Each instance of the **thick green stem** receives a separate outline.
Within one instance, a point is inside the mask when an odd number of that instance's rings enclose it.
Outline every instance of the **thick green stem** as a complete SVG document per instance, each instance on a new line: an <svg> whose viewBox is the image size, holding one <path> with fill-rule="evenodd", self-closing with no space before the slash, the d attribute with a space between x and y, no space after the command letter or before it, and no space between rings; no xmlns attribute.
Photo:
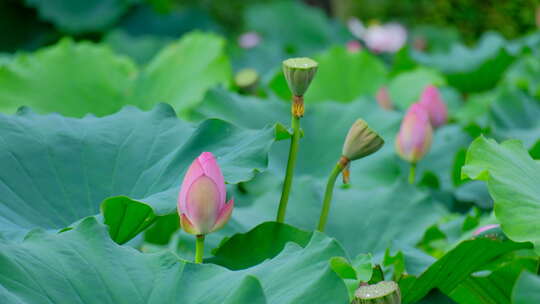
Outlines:
<svg viewBox="0 0 540 304"><path fill-rule="evenodd" d="M331 173L328 179L326 188L324 196L323 204L317 230L323 232L325 228L330 208L335 182L338 176L343 169L346 165L346 162L344 165L341 161L336 164Z"/></svg>
<svg viewBox="0 0 540 304"><path fill-rule="evenodd" d="M284 222L285 218L287 205L292 184L294 172L295 165L298 149L300 137L300 117L293 115L292 118L292 123L293 135L291 139L290 149L289 154L285 178L276 221L282 223Z"/></svg>
<svg viewBox="0 0 540 304"><path fill-rule="evenodd" d="M411 163L409 174L409 176L408 180L411 185L415 183L416 164L417 163Z"/></svg>
<svg viewBox="0 0 540 304"><path fill-rule="evenodd" d="M204 245L205 235L197 235L196 238L196 246L195 259L195 263L199 263L198 264L202 263L203 259L204 249Z"/></svg>

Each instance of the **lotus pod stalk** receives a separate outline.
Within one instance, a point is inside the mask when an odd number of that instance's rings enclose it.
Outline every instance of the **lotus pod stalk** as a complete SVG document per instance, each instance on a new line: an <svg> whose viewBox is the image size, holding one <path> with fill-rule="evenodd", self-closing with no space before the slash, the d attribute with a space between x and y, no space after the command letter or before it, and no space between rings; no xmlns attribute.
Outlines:
<svg viewBox="0 0 540 304"><path fill-rule="evenodd" d="M342 150L342 156L334 167L328 179L324 196L322 209L317 229L322 232L325 228L329 212L335 184L338 175L342 173L344 185L349 182L350 174L349 175L350 162L367 156L372 154L379 150L383 145L384 141L376 132L372 130L364 120L359 119L353 123L346 137Z"/></svg>
<svg viewBox="0 0 540 304"><path fill-rule="evenodd" d="M289 154L284 182L277 215L276 222L284 223L289 195L291 190L293 178L296 159L299 146L299 141L301 136L300 119L304 114L304 101L303 97L316 73L318 64L313 60L309 58L293 58L283 61L283 73L293 96L291 107L292 120L291 125L293 132L291 139Z"/></svg>
<svg viewBox="0 0 540 304"><path fill-rule="evenodd" d="M223 176L221 170L212 153L208 152L203 152L200 156L196 158L190 166L185 175L178 198L178 212L182 229L186 232L197 236L197 248L195 261L198 263L202 262L202 255L204 236L221 228L225 225L231 216L234 205L233 199L226 203L226 188Z"/></svg>
<svg viewBox="0 0 540 304"><path fill-rule="evenodd" d="M438 88L432 85L428 85L423 91L419 102L426 110L428 114L430 122L433 128L437 128L443 125L447 122L448 116L448 111L447 107L442 98Z"/></svg>
<svg viewBox="0 0 540 304"><path fill-rule="evenodd" d="M401 304L401 297L400 290L398 284L392 281L383 281L373 285L367 285L361 286L356 290L354 298L351 304Z"/></svg>
<svg viewBox="0 0 540 304"><path fill-rule="evenodd" d="M396 141L396 150L398 155L403 159L407 161L411 164L409 177L409 181L412 185L414 182L416 165L425 155L430 149L432 140L433 132L426 109L418 103L414 103L408 110L402 122Z"/></svg>

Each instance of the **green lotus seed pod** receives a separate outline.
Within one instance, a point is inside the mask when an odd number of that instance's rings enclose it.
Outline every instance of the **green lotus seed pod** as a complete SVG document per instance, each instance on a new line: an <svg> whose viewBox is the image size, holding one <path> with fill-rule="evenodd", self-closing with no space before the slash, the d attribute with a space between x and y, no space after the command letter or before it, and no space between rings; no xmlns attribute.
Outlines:
<svg viewBox="0 0 540 304"><path fill-rule="evenodd" d="M362 286L357 289L355 293L355 298L351 304L401 304L401 297L400 290L398 284L392 281L383 281L373 285L368 285Z"/></svg>
<svg viewBox="0 0 540 304"><path fill-rule="evenodd" d="M286 80L291 91L295 96L303 96L307 90L317 70L318 64L317 62L309 58L304 57L302 58L291 58L283 61L283 70Z"/></svg>
<svg viewBox="0 0 540 304"><path fill-rule="evenodd" d="M346 137L342 152L343 156L347 157L351 161L367 156L379 150L384 145L384 141L376 132L369 128L368 124L363 119L358 119L351 127Z"/></svg>
<svg viewBox="0 0 540 304"><path fill-rule="evenodd" d="M246 92L250 92L254 90L257 86L259 78L259 76L256 70L250 68L246 68L241 70L235 75L234 81L235 79L235 84L238 86L241 91Z"/></svg>

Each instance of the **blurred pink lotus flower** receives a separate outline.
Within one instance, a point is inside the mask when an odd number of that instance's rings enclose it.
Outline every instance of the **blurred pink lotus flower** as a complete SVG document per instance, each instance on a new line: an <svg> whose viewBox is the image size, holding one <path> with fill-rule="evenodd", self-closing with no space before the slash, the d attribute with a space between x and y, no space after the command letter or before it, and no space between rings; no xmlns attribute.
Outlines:
<svg viewBox="0 0 540 304"><path fill-rule="evenodd" d="M419 103L426 109L428 113L429 119L433 128L437 128L443 125L447 122L448 111L446 105L442 99L439 90L434 86L429 84L424 90L421 95Z"/></svg>
<svg viewBox="0 0 540 304"><path fill-rule="evenodd" d="M402 25L395 23L391 23L383 25L373 25L367 28L363 38L366 43L367 47L373 51L379 53L386 52L390 53L394 53L401 49L406 42L407 38L407 33L405 29Z"/></svg>
<svg viewBox="0 0 540 304"><path fill-rule="evenodd" d="M178 202L178 210L182 229L188 233L196 235L204 235L222 228L229 219L232 213L234 203L232 199L226 204L226 189L223 176L221 170L212 153L208 152L203 152L200 156L195 159L185 174L179 195Z"/></svg>
<svg viewBox="0 0 540 304"><path fill-rule="evenodd" d="M488 225L481 227L477 229L473 232L473 236L478 236L484 232L488 231L495 228L499 228L501 226L498 224L491 224L489 225Z"/></svg>
<svg viewBox="0 0 540 304"><path fill-rule="evenodd" d="M359 39L363 39L366 30L362 22L358 18L354 17L351 18L347 20L347 26L349 30L353 36Z"/></svg>
<svg viewBox="0 0 540 304"><path fill-rule="evenodd" d="M351 53L355 53L359 52L362 48L362 47L359 41L355 40L351 40L347 42L346 47L348 52Z"/></svg>
<svg viewBox="0 0 540 304"><path fill-rule="evenodd" d="M380 107L386 110L392 110L393 108L392 101L391 101L389 92L387 88L388 87L380 87L377 92L376 95L376 100Z"/></svg>
<svg viewBox="0 0 540 304"><path fill-rule="evenodd" d="M396 151L400 157L409 162L415 164L429 151L432 140L432 129L426 109L418 103L414 103L408 110L402 122L396 141Z"/></svg>
<svg viewBox="0 0 540 304"><path fill-rule="evenodd" d="M246 32L238 37L238 43L241 48L248 49L256 47L261 41L261 38L259 34L255 32Z"/></svg>

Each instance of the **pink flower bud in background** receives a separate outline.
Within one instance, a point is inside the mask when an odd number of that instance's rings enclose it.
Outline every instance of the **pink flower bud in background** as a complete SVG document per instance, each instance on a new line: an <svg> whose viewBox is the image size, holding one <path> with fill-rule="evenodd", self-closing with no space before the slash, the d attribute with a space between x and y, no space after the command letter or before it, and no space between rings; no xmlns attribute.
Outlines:
<svg viewBox="0 0 540 304"><path fill-rule="evenodd" d="M226 204L226 189L222 173L212 153L208 152L203 152L200 156L195 159L185 174L178 200L178 210L182 229L188 233L198 235L204 235L219 229L223 227L230 217L233 209L234 203L232 199Z"/></svg>
<svg viewBox="0 0 540 304"><path fill-rule="evenodd" d="M241 48L248 49L256 47L261 41L261 38L259 34L255 32L247 32L238 37L238 43Z"/></svg>
<svg viewBox="0 0 540 304"><path fill-rule="evenodd" d="M448 111L446 105L442 99L439 91L436 86L430 85L423 90L419 103L426 109L428 113L429 119L433 128L437 128L443 125L447 122Z"/></svg>
<svg viewBox="0 0 540 304"><path fill-rule="evenodd" d="M481 227L477 229L473 232L473 236L477 236L483 233L492 229L498 228L501 226L498 224L492 224L488 225Z"/></svg>
<svg viewBox="0 0 540 304"><path fill-rule="evenodd" d="M414 103L408 110L404 117L396 140L396 151L400 157L409 162L415 164L429 151L432 140L432 129L426 109L418 103Z"/></svg>
<svg viewBox="0 0 540 304"><path fill-rule="evenodd" d="M350 40L346 45L347 51L350 53L355 53L359 52L362 48L362 47L359 41L355 40Z"/></svg>
<svg viewBox="0 0 540 304"><path fill-rule="evenodd" d="M388 87L380 87L377 92L376 95L376 100L380 107L386 110L392 110L393 108L392 101L391 101L389 92L387 88Z"/></svg>
<svg viewBox="0 0 540 304"><path fill-rule="evenodd" d="M363 37L365 41L368 48L375 52L379 53L383 52L394 53L398 51L406 43L407 37L407 33L404 27L399 24L395 23L389 23L391 24L379 25L373 25L369 27Z"/></svg>

